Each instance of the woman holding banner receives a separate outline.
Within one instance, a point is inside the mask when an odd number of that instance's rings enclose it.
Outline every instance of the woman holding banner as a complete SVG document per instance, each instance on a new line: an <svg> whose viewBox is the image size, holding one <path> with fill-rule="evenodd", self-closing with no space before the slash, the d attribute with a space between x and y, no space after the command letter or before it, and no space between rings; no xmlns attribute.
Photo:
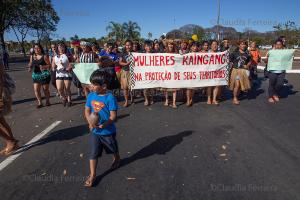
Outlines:
<svg viewBox="0 0 300 200"><path fill-rule="evenodd" d="M285 78L285 70L268 70L269 85L268 92L269 96L268 101L270 103L274 103L279 101L279 92L282 87L283 87ZM277 50L284 49L284 42L280 39L278 39L275 43L274 49ZM266 63L268 63L269 53L267 53L267 58Z"/></svg>
<svg viewBox="0 0 300 200"><path fill-rule="evenodd" d="M131 51L132 53L133 42L130 40L126 40L125 45L125 51L122 55L119 60L119 63L122 68L121 73L121 89L123 89L125 100L123 107L128 107L129 103L128 102L129 98L130 80L130 68L129 66L131 62L130 57ZM131 94L131 104L133 101L133 97Z"/></svg>
<svg viewBox="0 0 300 200"><path fill-rule="evenodd" d="M203 41L201 50L199 51L202 53L208 53L209 51L209 42L207 41Z"/></svg>
<svg viewBox="0 0 300 200"><path fill-rule="evenodd" d="M232 63L232 67L230 79L229 84L230 90L234 91L233 92L233 104L235 105L239 105L240 103L238 99L241 89L242 91L246 91L251 88L249 78L249 73L250 75L249 69L251 65L251 57L247 51L247 42L242 40L238 42L239 48L238 50L230 54L230 62Z"/></svg>
<svg viewBox="0 0 300 200"><path fill-rule="evenodd" d="M196 88L187 88L186 94L187 96L187 100L186 105L187 107L191 107L193 104L193 98L195 91L195 89L198 89ZM199 44L198 42L194 42L191 44L190 51L191 53L195 53L199 52Z"/></svg>
<svg viewBox="0 0 300 200"><path fill-rule="evenodd" d="M172 92L173 101L172 104L172 108L176 109L177 107L176 102L177 94L177 90L179 89L163 89L165 93L165 102L164 106L169 106L169 102L168 93L171 92ZM175 54L179 52L177 50L176 48L176 44L173 40L169 40L167 43L167 45L165 53Z"/></svg>
<svg viewBox="0 0 300 200"><path fill-rule="evenodd" d="M153 95L154 91L153 90L155 89L144 89L143 92L145 100L144 105L147 106L154 104ZM153 53L152 51L153 43L150 41L145 41L144 46L145 53L150 54L148 53Z"/></svg>
<svg viewBox="0 0 300 200"><path fill-rule="evenodd" d="M219 105L219 101L218 103L217 98L219 92L220 86L216 86L214 87L208 87L207 90L207 104L210 105ZM211 43L211 50L210 48L209 53L217 53L218 51L218 42L215 40L214 39Z"/></svg>
<svg viewBox="0 0 300 200"><path fill-rule="evenodd" d="M80 44L82 48L82 52L80 56L78 57L77 62L80 63L97 63L99 62L98 55L93 52L92 49L92 43L83 41L81 41ZM86 99L90 91L89 89L89 85L83 84L81 84L84 91L84 92Z"/></svg>

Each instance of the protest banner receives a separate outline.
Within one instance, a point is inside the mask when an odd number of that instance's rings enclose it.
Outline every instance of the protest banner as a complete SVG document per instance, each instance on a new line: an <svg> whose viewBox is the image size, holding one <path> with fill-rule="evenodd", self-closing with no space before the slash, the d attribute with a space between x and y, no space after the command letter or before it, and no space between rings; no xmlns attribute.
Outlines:
<svg viewBox="0 0 300 200"><path fill-rule="evenodd" d="M130 66L131 80L131 89L160 88L194 88L227 85L229 76L229 67L228 52L221 52L219 53L191 53L182 55L178 54L156 53L146 54L148 53L132 53L131 60L132 62Z"/></svg>
<svg viewBox="0 0 300 200"><path fill-rule="evenodd" d="M292 67L294 55L295 50L293 49L283 49L281 50L270 50L268 53L268 68L267 66L268 71L273 70L288 70L292 69Z"/></svg>
<svg viewBox="0 0 300 200"><path fill-rule="evenodd" d="M91 84L90 81L90 77L93 72L98 69L99 69L99 67L98 63L78 63L74 64L73 72L74 72L80 82L84 84Z"/></svg>

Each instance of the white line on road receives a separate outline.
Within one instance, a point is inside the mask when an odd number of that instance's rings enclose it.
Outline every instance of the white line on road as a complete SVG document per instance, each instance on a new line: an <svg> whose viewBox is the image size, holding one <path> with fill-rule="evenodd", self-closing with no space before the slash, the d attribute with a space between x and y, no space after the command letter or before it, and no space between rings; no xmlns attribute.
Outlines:
<svg viewBox="0 0 300 200"><path fill-rule="evenodd" d="M286 70L286 73L300 73L300 70ZM265 68L265 66L257 66L257 69L264 70Z"/></svg>
<svg viewBox="0 0 300 200"><path fill-rule="evenodd" d="M43 137L47 134L53 129L61 123L63 121L57 121L53 123L48 127L40 133L33 138L22 147L14 154L10 156L0 163L0 171L1 171L11 163L17 158L25 151L22 150L26 149L32 145Z"/></svg>

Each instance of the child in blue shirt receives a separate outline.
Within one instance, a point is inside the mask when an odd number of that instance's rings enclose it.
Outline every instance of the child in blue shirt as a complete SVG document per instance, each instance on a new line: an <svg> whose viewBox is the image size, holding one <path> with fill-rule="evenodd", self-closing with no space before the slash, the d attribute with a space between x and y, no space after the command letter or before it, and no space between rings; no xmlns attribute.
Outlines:
<svg viewBox="0 0 300 200"><path fill-rule="evenodd" d="M116 138L116 128L114 122L117 117L117 111L118 107L116 99L112 94L107 91L107 86L109 82L110 78L108 73L104 71L98 70L93 72L90 78L91 85L92 91L88 96L85 107L85 116L88 122L91 131L90 140L91 144L90 167L90 174L85 182L85 186L92 187L96 177L96 172L98 157L101 157L103 149L109 154L114 154L113 163L110 169L115 169L119 167L120 162L120 158L118 150L118 144ZM93 115L97 117L93 120L92 119ZM99 122L94 124L95 119Z"/></svg>

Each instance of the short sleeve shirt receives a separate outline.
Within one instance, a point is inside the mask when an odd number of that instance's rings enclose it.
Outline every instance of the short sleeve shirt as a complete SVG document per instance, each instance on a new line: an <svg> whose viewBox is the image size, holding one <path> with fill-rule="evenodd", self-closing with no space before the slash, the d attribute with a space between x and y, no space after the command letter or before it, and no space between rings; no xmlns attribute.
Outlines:
<svg viewBox="0 0 300 200"><path fill-rule="evenodd" d="M98 112L99 120L99 125L109 120L110 116L110 111L117 111L118 109L118 105L115 97L110 93L108 93L104 95L99 95L95 92L91 92L88 96L85 107L90 108L92 113L97 112ZM114 123L113 123L103 129L98 128L94 128L92 129L92 133L100 135L111 135L116 133L116 127Z"/></svg>

